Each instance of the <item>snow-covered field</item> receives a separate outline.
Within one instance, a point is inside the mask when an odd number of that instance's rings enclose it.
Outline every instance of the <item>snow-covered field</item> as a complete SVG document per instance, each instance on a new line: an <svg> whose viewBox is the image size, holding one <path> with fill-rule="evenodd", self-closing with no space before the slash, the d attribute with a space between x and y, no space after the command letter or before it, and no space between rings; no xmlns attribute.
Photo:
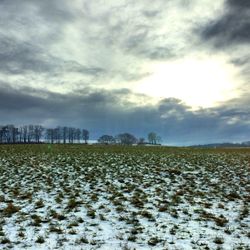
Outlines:
<svg viewBox="0 0 250 250"><path fill-rule="evenodd" d="M110 249L237 249L250 249L250 215L249 210L250 192L250 150L246 149L209 150L139 147L108 147L69 145L54 145L50 148L45 145L24 145L12 146L2 145L0 149L0 249Z"/></svg>

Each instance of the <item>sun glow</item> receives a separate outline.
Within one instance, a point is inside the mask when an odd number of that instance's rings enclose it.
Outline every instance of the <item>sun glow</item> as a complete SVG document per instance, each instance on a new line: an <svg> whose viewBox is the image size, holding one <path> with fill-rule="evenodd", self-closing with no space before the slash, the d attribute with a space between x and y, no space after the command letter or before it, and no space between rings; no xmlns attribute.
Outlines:
<svg viewBox="0 0 250 250"><path fill-rule="evenodd" d="M195 109L196 108L203 107L203 108L216 106L220 102L222 102L238 96L239 92L237 89L236 80L235 80L237 72L236 68L232 65L225 62L225 60L214 58L208 59L185 59L183 60L157 64L153 66L152 74L148 77L138 83L135 88L136 92L147 94L153 97L162 98L174 97L180 99Z"/></svg>

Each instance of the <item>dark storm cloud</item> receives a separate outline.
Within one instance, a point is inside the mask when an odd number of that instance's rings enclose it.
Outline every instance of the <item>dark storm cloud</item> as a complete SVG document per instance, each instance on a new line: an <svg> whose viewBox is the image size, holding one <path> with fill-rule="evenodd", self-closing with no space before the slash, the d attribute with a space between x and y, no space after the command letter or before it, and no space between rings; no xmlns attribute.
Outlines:
<svg viewBox="0 0 250 250"><path fill-rule="evenodd" d="M205 40L210 39L214 39L214 44L219 47L232 45L237 44L246 44L250 42L250 0L227 0L225 4L225 14L220 17L216 20L211 23L203 30L202 35Z"/></svg>
<svg viewBox="0 0 250 250"><path fill-rule="evenodd" d="M64 22L66 22L75 18L75 16L72 10L71 5L68 1L62 0L52 0L54 1L46 0L41 1L27 0L18 1L12 0L2 0L0 1L1 7L9 16L13 16L13 17L17 16L21 13L24 13L26 15L30 15L34 14L30 11L37 9L40 15L44 17L44 19L49 20Z"/></svg>
<svg viewBox="0 0 250 250"><path fill-rule="evenodd" d="M38 116L42 115L44 119L54 117L59 121L63 117L66 119L71 118L73 121L78 115L88 117L88 113L92 116L98 116L104 112L108 106L109 110L118 109L122 103L127 105L128 101L122 99L126 97L130 94L130 90L121 90L109 92L102 90L93 90L88 88L77 91L77 93L72 93L65 95L27 87L21 88L13 88L4 83L1 83L0 88L0 105L2 114L6 113L21 114L22 116L26 114Z"/></svg>
<svg viewBox="0 0 250 250"><path fill-rule="evenodd" d="M249 55L250 47L250 0L226 0L224 7L224 13L219 17L202 28L201 34L202 40L207 45L212 45L211 49L211 53L215 53L218 51L222 51L232 58L229 59L230 63L237 67L241 73L240 78L244 81L239 88L243 93L248 92L249 94L250 66L250 53Z"/></svg>
<svg viewBox="0 0 250 250"><path fill-rule="evenodd" d="M238 10L241 10L245 8L250 8L250 4L249 0L227 0L228 4L233 7L238 8Z"/></svg>
<svg viewBox="0 0 250 250"><path fill-rule="evenodd" d="M28 70L39 72L46 72L51 71L52 67L50 59L46 54L44 55L42 50L36 47L29 43L25 42L18 42L11 38L1 35L0 36L0 71L6 73L15 74L19 74L24 73Z"/></svg>
<svg viewBox="0 0 250 250"><path fill-rule="evenodd" d="M32 72L39 73L44 73L69 72L76 72L89 75L97 75L103 72L102 68L88 67L84 66L75 61L66 61L51 55L40 47L28 42L21 42L14 39L6 36L0 35L0 72L11 74L24 74Z"/></svg>
<svg viewBox="0 0 250 250"><path fill-rule="evenodd" d="M31 107L42 106L45 104L42 100L43 99L38 99L35 97L21 93L20 92L20 91L9 87L6 85L0 87L0 105L2 114L7 113L8 111L16 113L23 110L31 108ZM3 85L2 81L0 85Z"/></svg>
<svg viewBox="0 0 250 250"><path fill-rule="evenodd" d="M13 123L17 121L22 121L35 123L39 122L48 126L65 125L71 125L89 128L93 138L97 137L104 133L114 134L126 131L136 134L138 136L146 136L149 131L155 131L161 135L164 141L187 144L225 140L234 140L238 138L248 139L244 137L249 130L250 126L250 110L240 106L232 108L233 103L228 103L219 108L215 108L192 111L189 106L185 105L180 100L172 98L165 99L154 105L150 104L142 106L139 106L127 99L134 94L129 90L125 89L109 91L101 90L85 89L79 90L79 92L66 95L59 94L27 88L15 89L3 84L1 84L0 95L0 123ZM139 95L138 98L144 97Z"/></svg>

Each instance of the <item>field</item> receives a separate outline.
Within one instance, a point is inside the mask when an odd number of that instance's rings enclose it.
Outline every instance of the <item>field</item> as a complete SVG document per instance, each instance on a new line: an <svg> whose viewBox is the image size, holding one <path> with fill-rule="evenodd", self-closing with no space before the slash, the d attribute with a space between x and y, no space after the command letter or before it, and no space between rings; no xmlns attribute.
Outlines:
<svg viewBox="0 0 250 250"><path fill-rule="evenodd" d="M124 249L250 249L250 215L249 210L250 192L250 149L191 149L151 147L140 147L65 145L19 145L13 146L3 144L0 148L0 249Z"/></svg>

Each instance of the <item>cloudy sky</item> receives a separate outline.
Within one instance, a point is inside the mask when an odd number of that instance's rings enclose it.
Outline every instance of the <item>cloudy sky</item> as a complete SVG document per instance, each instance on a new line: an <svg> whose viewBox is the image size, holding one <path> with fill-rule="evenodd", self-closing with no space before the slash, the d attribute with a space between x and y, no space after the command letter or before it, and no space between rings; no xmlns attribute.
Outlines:
<svg viewBox="0 0 250 250"><path fill-rule="evenodd" d="M250 141L250 0L244 0L126 0L42 0L0 0L0 124L41 124L47 127L61 125L68 125L89 129L91 138L95 139L102 134L116 134L122 132L130 132L139 137L146 136L151 130L159 133L165 143L173 145L184 145L225 141Z"/></svg>

